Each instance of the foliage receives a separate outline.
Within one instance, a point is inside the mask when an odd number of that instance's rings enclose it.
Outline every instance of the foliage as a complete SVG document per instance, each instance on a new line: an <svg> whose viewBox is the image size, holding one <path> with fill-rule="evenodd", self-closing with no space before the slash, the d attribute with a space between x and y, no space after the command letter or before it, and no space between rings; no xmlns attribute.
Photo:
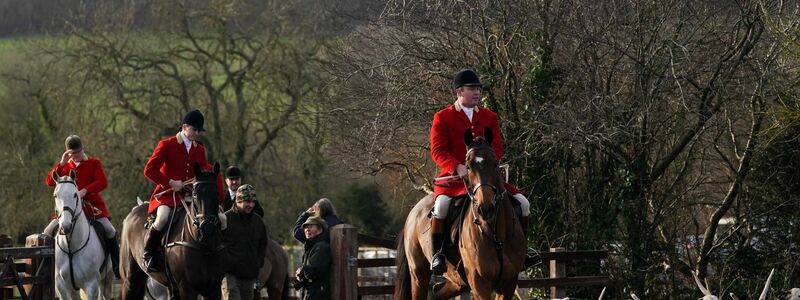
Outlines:
<svg viewBox="0 0 800 300"><path fill-rule="evenodd" d="M347 223L352 224L358 227L360 232L368 235L381 237L386 235L387 226L392 224L387 222L390 218L387 210L384 204L377 186L373 184L351 184L343 193L337 204L337 208L340 215Z"/></svg>

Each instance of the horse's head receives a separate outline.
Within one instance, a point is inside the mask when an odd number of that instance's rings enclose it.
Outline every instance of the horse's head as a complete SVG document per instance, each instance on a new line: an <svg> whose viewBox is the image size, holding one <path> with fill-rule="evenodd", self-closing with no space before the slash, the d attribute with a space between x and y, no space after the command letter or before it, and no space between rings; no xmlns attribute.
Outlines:
<svg viewBox="0 0 800 300"><path fill-rule="evenodd" d="M206 172L202 170L199 164L194 164L194 172L196 180L193 186L193 205L198 205L199 210L193 225L197 231L198 242L204 243L212 240L219 229L218 205L219 195L217 180L220 166L218 162L213 167L213 172Z"/></svg>
<svg viewBox="0 0 800 300"><path fill-rule="evenodd" d="M478 212L484 219L493 219L497 214L496 206L501 199L506 196L506 192L502 184L496 154L492 147L492 133L490 129L486 128L483 137L473 137L472 131L468 129L465 133L464 139L468 149L465 161L465 164L468 170L468 193L474 204L478 208Z"/></svg>
<svg viewBox="0 0 800 300"><path fill-rule="evenodd" d="M75 173L71 170L68 176L60 177L53 171L53 180L57 183L54 192L55 207L59 219L60 233L69 234L72 230L77 219L82 213L82 200L79 195L77 186L75 180Z"/></svg>

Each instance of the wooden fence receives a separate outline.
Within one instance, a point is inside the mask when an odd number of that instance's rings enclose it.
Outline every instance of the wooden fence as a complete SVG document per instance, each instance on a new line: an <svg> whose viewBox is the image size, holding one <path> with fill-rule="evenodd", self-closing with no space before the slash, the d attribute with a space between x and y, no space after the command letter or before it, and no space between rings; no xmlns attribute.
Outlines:
<svg viewBox="0 0 800 300"><path fill-rule="evenodd" d="M331 234L331 247L333 262L331 281L332 299L354 300L364 296L393 294L394 285L368 286L359 286L358 268L388 267L396 265L393 258L358 259L358 251L359 245L365 245L390 249L395 249L394 241L357 234L357 227L347 224L332 227ZM563 248L551 248L549 252L541 252L540 254L544 262L549 262L550 272L550 278L521 279L518 284L518 288L550 288L550 298L566 298L566 287L591 286L605 286L609 284L609 278L605 276L580 276L566 277L567 264L580 260L598 261L607 259L608 253L604 250L578 251L567 251ZM468 295L462 295L461 299L468 298Z"/></svg>
<svg viewBox="0 0 800 300"><path fill-rule="evenodd" d="M54 249L54 243L51 237L39 234L34 234L26 238L26 247L6 247L0 248L0 287L0 299L13 299L15 288L21 299L50 300L54 299ZM6 243L2 246L10 246L10 239ZM16 262L22 259L24 262Z"/></svg>

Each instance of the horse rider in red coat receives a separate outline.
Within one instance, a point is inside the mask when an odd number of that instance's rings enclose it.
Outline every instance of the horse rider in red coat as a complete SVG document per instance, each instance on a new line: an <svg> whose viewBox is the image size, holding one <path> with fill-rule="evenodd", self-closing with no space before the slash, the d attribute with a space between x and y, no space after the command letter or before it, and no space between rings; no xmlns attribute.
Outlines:
<svg viewBox="0 0 800 300"><path fill-rule="evenodd" d="M208 162L203 144L197 141L204 131L204 115L198 110L189 111L183 118L180 132L174 136L164 139L159 142L144 169L144 175L156 185L149 202L148 213L156 215L145 238L145 246L143 259L148 272L159 272L161 263L154 263L153 258L158 250L163 232L169 220L170 213L173 207L180 205L180 201L185 197L191 198L191 191L184 188L185 182L195 177L193 166L197 162L205 171L213 168ZM220 204L224 198L221 176L217 180ZM224 214L220 213L220 221L224 220Z"/></svg>
<svg viewBox="0 0 800 300"><path fill-rule="evenodd" d="M84 201L84 213L89 219L93 219L103 226L105 243L112 259L112 266L115 276L119 278L118 264L119 260L119 247L116 237L116 231L110 221L110 216L100 192L108 186L106 175L99 159L86 155L80 137L76 135L69 135L64 142L66 150L62 155L61 159L48 174L45 180L46 185L53 187L58 183L53 179L54 173L60 177L66 176L72 171L75 175L75 181L79 195ZM59 222L55 215L43 233L54 237Z"/></svg>
<svg viewBox="0 0 800 300"><path fill-rule="evenodd" d="M499 126L498 115L487 108L480 107L482 84L477 74L471 70L465 68L454 75L454 86L457 99L454 104L436 113L433 120L430 138L430 145L432 158L441 170L438 177L457 175L461 179L443 184L438 183L434 185L434 195L435 199L431 231L431 237L434 256L431 263L431 270L436 274L442 274L446 268L446 262L443 252L445 221L451 200L467 194L466 188L461 181L467 174L465 163L467 148L464 141L464 133L468 130L472 130L474 136L482 136L485 129L491 130L493 138L492 147L497 156L498 162L502 158L503 150L503 142ZM504 188L521 204L522 216L520 222L527 238L530 209L530 203L517 187L504 182Z"/></svg>

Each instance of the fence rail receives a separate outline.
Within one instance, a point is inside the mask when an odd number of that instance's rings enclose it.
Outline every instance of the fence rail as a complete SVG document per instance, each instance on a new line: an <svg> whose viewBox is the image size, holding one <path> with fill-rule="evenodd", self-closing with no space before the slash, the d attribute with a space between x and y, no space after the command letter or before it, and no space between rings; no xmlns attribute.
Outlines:
<svg viewBox="0 0 800 300"><path fill-rule="evenodd" d="M12 299L15 287L21 299L50 300L54 299L54 259L55 252L53 239L47 235L35 234L26 238L26 247L14 247L0 248L0 284L0 299ZM19 264L17 260L25 261ZM10 243L3 243L6 247Z"/></svg>
<svg viewBox="0 0 800 300"><path fill-rule="evenodd" d="M393 294L394 285L359 286L359 279L368 279L358 277L357 269L366 268L391 267L395 265L395 258L357 258L357 250L359 246L369 246L380 247L394 250L396 246L394 241L355 233L357 228L350 225L334 227L331 233L331 243L334 260L334 272L332 278L332 290L337 299L356 299L361 296ZM563 248L551 248L549 252L543 252L539 253L545 263L549 263L549 278L539 278L521 279L518 283L518 288L550 288L550 298L566 298L566 287L601 286L609 285L610 281L608 276L566 276L567 265L579 261L591 261L598 262L608 258L608 252L604 250L591 250L567 251ZM344 247L344 249L337 249L337 247ZM337 264L340 268L336 268Z"/></svg>

